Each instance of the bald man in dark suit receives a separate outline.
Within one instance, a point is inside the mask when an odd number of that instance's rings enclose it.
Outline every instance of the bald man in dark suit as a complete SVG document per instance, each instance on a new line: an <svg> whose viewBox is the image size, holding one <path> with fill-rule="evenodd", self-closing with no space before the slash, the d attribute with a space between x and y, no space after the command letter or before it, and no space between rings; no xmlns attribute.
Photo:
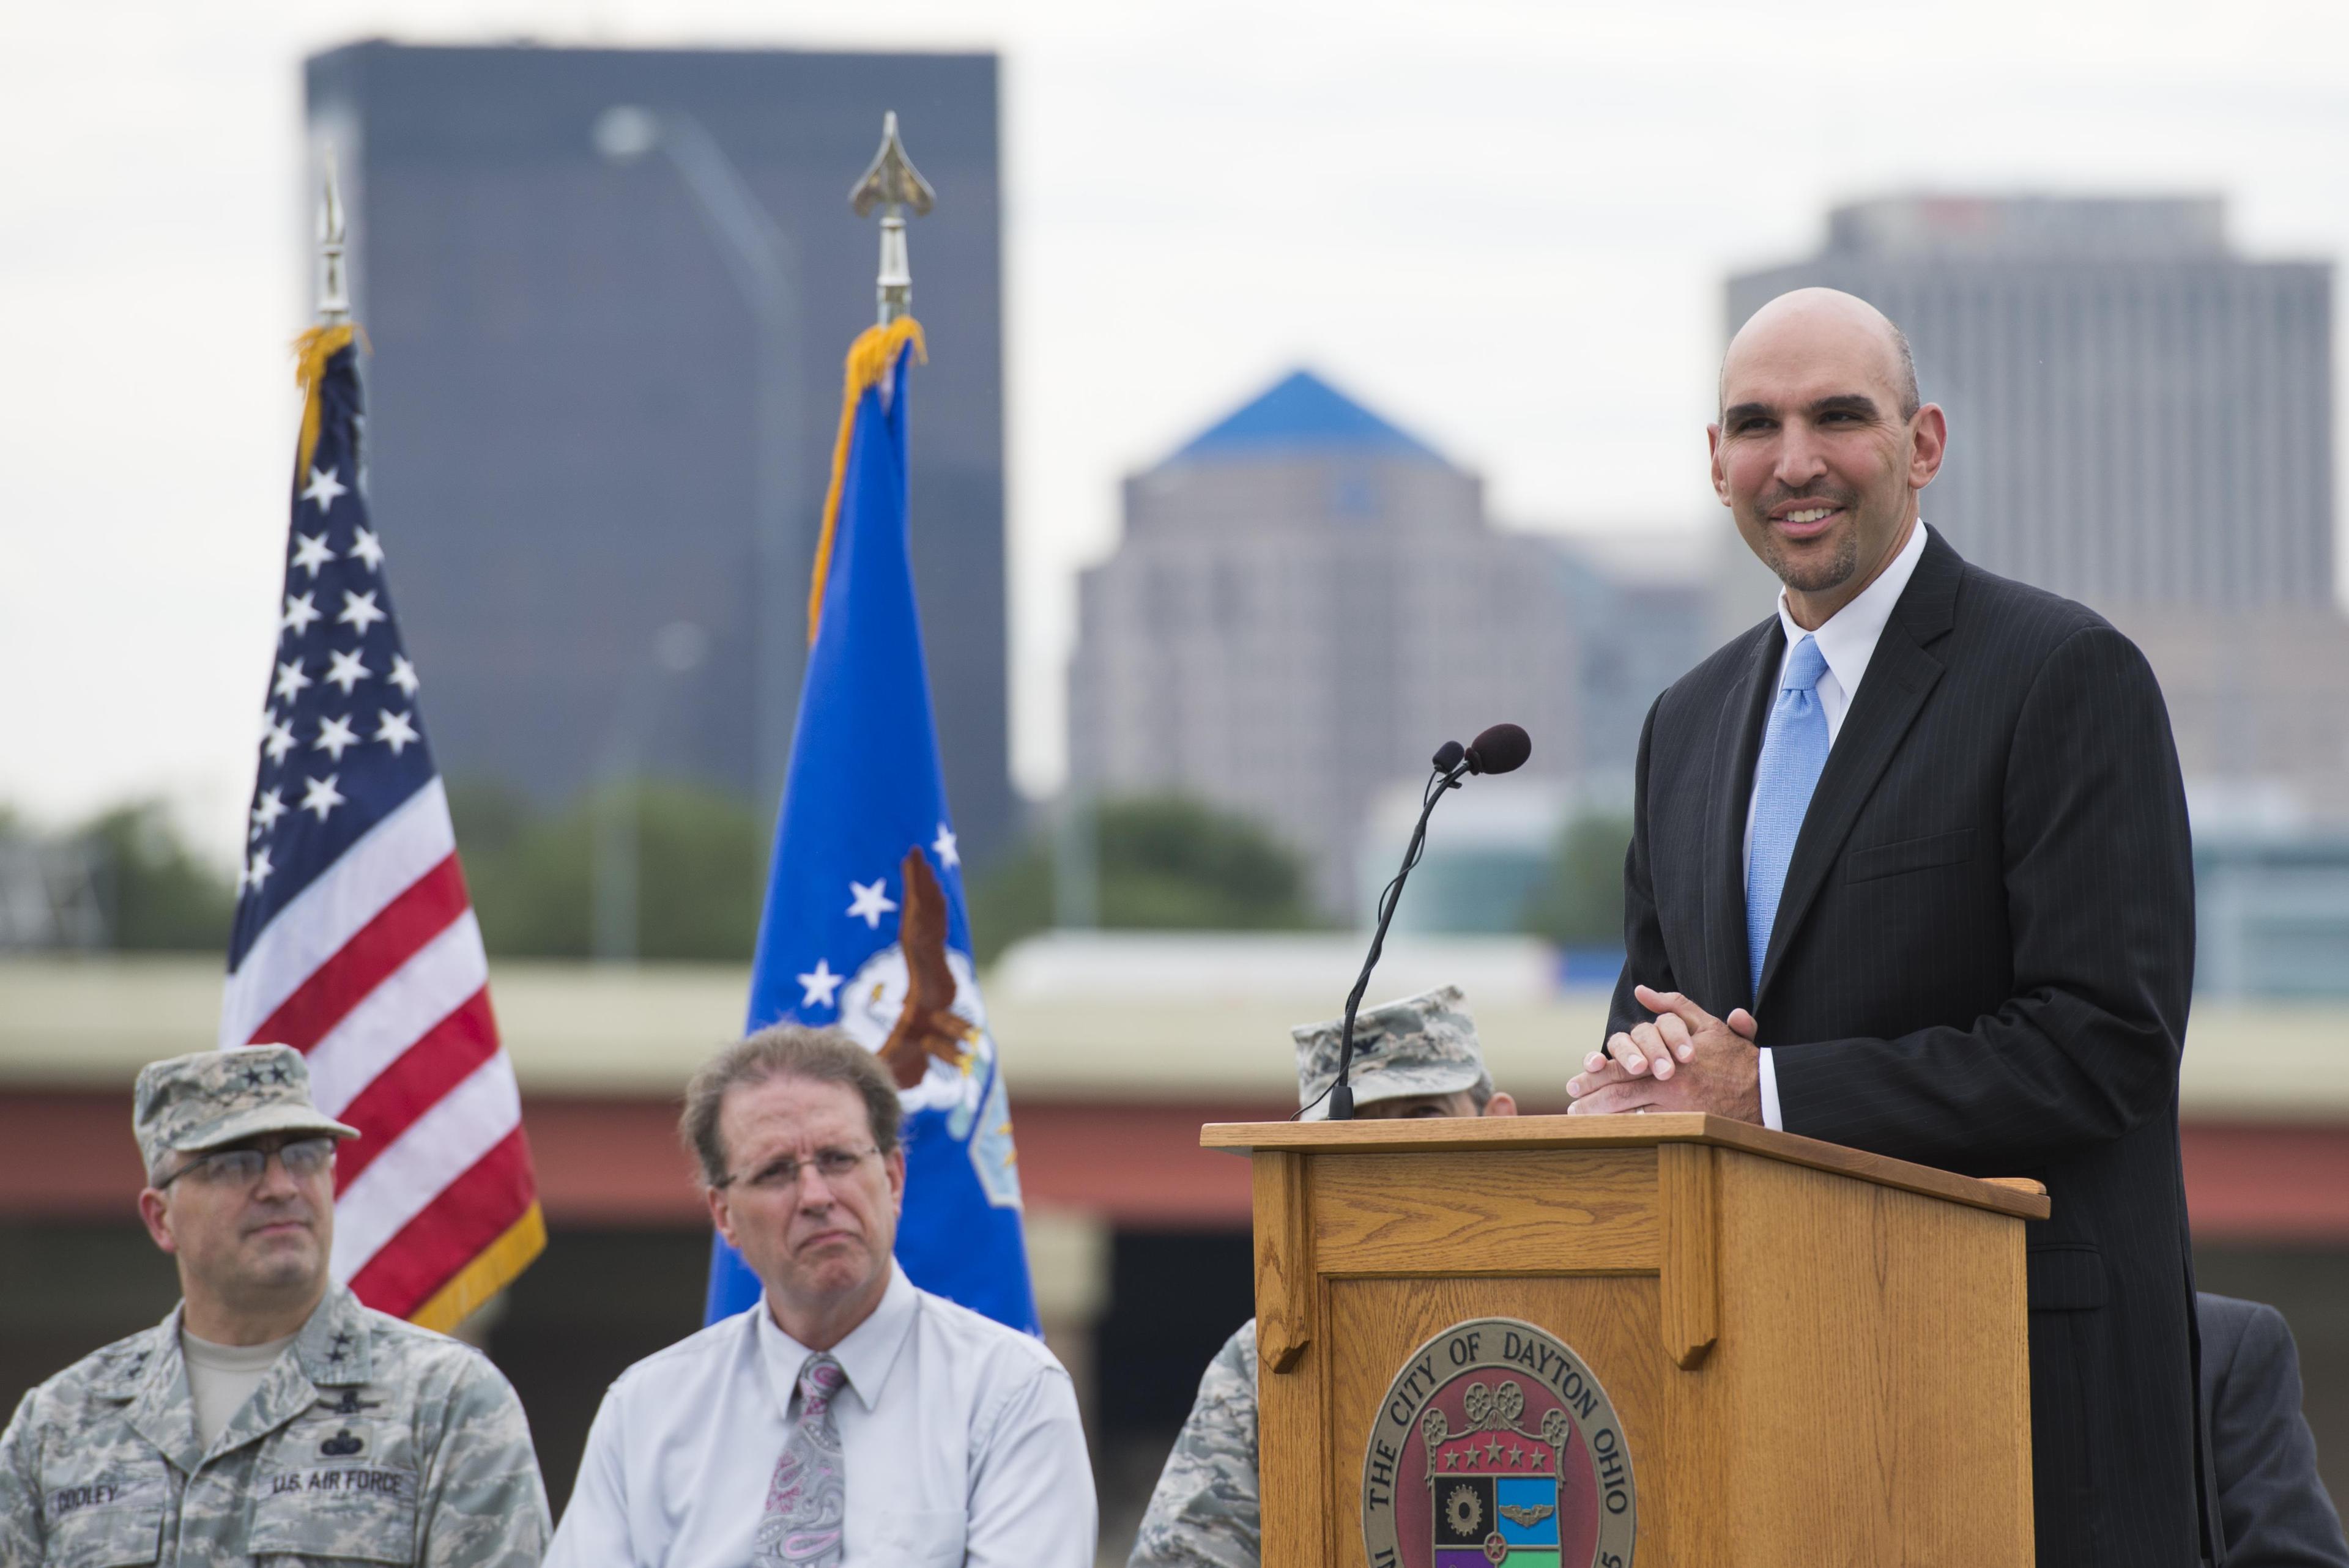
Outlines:
<svg viewBox="0 0 2349 1568"><path fill-rule="evenodd" d="M1846 294L1806 289L1771 302L1739 331L1723 362L1712 480L1748 544L1785 583L1777 613L1700 664L1656 701L1639 748L1634 837L1626 864L1627 957L1604 1046L1569 1085L1578 1114L1696 1109L1970 1174L2037 1177L2050 1191L2053 1216L2025 1228L2037 1561L2046 1568L2192 1568L2213 1544L2199 1481L2192 1282L2177 1128L2178 1077L2193 972L2194 884L2184 793L2162 695L2139 651L2090 609L1971 566L1919 514L1949 438L1942 410L1920 401L1905 340L1876 309Z"/></svg>

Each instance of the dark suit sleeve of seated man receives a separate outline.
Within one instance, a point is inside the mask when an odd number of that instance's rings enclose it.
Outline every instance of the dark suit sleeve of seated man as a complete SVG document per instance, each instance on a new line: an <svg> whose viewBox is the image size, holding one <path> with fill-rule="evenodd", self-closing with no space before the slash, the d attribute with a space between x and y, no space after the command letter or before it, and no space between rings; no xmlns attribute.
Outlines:
<svg viewBox="0 0 2349 1568"><path fill-rule="evenodd" d="M1776 1086L1785 1130L1921 1162L1982 1173L2019 1173L2172 1116L2192 975L2194 884L2185 801L2165 705L2151 671L2135 646L2109 626L2091 623L2061 638L2022 686L2011 725L1982 725L1967 740L2003 760L1950 758L1960 790L1978 776L1986 786L1971 827L1984 886L1919 887L1915 903L1857 899L1875 868L1847 849L1827 894L1844 894L1853 918L1837 921L1827 910L1795 939L1810 948L1785 978L1826 995L1763 997L1761 1043L1775 1047ZM1843 987L1876 995L1907 987L1933 1020L1885 1037L1792 1037L1772 1026L1772 1011L1848 1016L1833 994ZM1944 697L1965 699L1975 686L1953 667ZM1951 1005L1969 991L1980 1013L1961 1020ZM1876 829L1896 845L1906 841L1895 821ZM1920 833L1946 820L1920 814ZM2004 996L1989 983L2004 971Z"/></svg>
<svg viewBox="0 0 2349 1568"><path fill-rule="evenodd" d="M2302 1390L2295 1345L2281 1313L2264 1305L2204 1294L2197 1297L2203 1350L2204 1406L2211 1431L2229 1568L2349 1568L2349 1542L2344 1542L2342 1523L2318 1474L2316 1445L2302 1410Z"/></svg>

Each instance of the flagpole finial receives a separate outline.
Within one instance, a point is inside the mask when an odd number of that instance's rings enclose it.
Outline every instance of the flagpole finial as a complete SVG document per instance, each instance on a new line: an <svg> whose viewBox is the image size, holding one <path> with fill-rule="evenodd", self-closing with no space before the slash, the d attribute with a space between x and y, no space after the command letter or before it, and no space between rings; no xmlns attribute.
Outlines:
<svg viewBox="0 0 2349 1568"><path fill-rule="evenodd" d="M905 209L910 207L916 216L926 215L935 202L935 191L910 162L900 139L895 110L885 112L883 142L876 156L851 192L851 206L859 217L867 216L876 205L882 207L880 263L876 283L879 323L885 325L909 314L911 286L910 265L905 229Z"/></svg>
<svg viewBox="0 0 2349 1568"><path fill-rule="evenodd" d="M350 321L350 307L345 267L346 217L340 192L334 149L330 143L323 149L323 180L318 227L320 274L317 316L320 325L338 325Z"/></svg>

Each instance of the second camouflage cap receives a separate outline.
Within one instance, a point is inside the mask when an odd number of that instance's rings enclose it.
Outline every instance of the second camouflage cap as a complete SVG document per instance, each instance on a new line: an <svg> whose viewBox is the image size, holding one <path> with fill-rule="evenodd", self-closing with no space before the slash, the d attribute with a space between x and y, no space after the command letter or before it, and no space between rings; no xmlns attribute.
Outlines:
<svg viewBox="0 0 2349 1568"><path fill-rule="evenodd" d="M1412 1096L1449 1094L1491 1085L1464 995L1457 986L1449 985L1356 1014L1353 1059L1350 1078L1357 1105ZM1327 1117L1327 1100L1319 1097L1335 1080L1342 1039L1343 1017L1291 1029L1296 1047L1300 1102L1311 1104L1302 1119L1321 1119Z"/></svg>
<svg viewBox="0 0 2349 1568"><path fill-rule="evenodd" d="M209 1050L147 1064L139 1075L134 1094L134 1131L149 1171L158 1171L166 1153L212 1150L264 1133L305 1131L342 1138L357 1138L359 1130L324 1115L312 1102L306 1063L300 1052L281 1044L222 1050Z"/></svg>

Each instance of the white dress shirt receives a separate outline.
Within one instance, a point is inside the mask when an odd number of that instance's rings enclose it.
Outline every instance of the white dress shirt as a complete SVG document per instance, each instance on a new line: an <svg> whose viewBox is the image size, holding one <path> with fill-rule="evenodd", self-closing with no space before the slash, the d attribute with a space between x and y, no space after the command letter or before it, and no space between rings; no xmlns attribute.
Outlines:
<svg viewBox="0 0 2349 1568"><path fill-rule="evenodd" d="M1815 639L1826 666L1816 682L1816 692L1826 722L1830 753L1892 610L1913 575L1926 546L1926 528L1920 517L1902 549L1874 581L1816 630L1806 631L1793 619L1783 587L1776 603L1785 642L1776 677L1781 679L1795 645L1806 634ZM1759 1049L1759 1085L1764 1123L1770 1128L1784 1130L1771 1047ZM1754 798L1750 793L1742 854L1743 864L1751 867Z"/></svg>
<svg viewBox="0 0 2349 1568"><path fill-rule="evenodd" d="M1092 1568L1097 1546L1096 1494L1070 1377L1042 1343L915 1286L895 1263L880 1306L832 1350L847 1375L848 1389L832 1406L843 1452L846 1496L843 1568L929 1568L955 1564ZM776 1326L763 1298L752 1310L721 1321L628 1368L608 1389L589 1434L575 1488L544 1563L551 1568L745 1568L789 1426L786 1414L808 1351Z"/></svg>

